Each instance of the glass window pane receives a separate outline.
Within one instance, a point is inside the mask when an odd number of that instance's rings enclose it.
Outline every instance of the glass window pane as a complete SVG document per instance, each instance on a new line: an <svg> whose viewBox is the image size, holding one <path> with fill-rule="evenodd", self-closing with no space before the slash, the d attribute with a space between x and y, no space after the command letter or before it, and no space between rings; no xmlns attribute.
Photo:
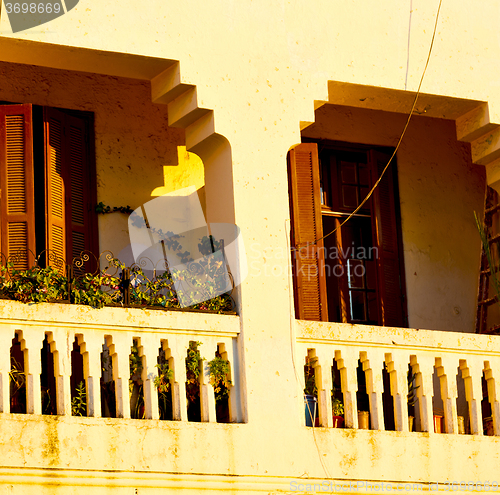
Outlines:
<svg viewBox="0 0 500 495"><path fill-rule="evenodd" d="M349 288L353 288L364 289L364 282L365 269L363 260L359 260L347 259L348 277L348 282Z"/></svg>
<svg viewBox="0 0 500 495"><path fill-rule="evenodd" d="M369 292L367 293L368 305L368 311L369 315L368 319L371 323L372 322L378 323L378 306L376 294L375 292Z"/></svg>
<svg viewBox="0 0 500 495"><path fill-rule="evenodd" d="M357 191L357 187L355 186L342 186L342 191L343 201L342 206L347 207L355 208L358 204Z"/></svg>
<svg viewBox="0 0 500 495"><path fill-rule="evenodd" d="M347 183L356 184L357 182L356 163L350 162L342 161L340 162L341 168L341 179L343 183Z"/></svg>
<svg viewBox="0 0 500 495"><path fill-rule="evenodd" d="M361 185L368 186L369 184L369 172L368 168L366 164L359 164L359 184Z"/></svg>
<svg viewBox="0 0 500 495"><path fill-rule="evenodd" d="M366 321L366 312L365 293L361 291L350 291L350 304L351 320L362 321Z"/></svg>
<svg viewBox="0 0 500 495"><path fill-rule="evenodd" d="M374 260L368 260L365 262L366 274L366 280L367 288L375 290L376 288L376 261Z"/></svg>

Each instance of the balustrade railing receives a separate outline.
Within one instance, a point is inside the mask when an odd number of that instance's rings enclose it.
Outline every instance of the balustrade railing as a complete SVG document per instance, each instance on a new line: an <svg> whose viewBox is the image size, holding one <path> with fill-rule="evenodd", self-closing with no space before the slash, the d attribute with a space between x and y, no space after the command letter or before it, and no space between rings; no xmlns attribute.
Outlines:
<svg viewBox="0 0 500 495"><path fill-rule="evenodd" d="M0 335L0 412L9 413L72 415L76 416L157 419L168 419L177 421L226 422L241 422L239 406L239 387L234 375L237 358L234 352L237 325L217 315L208 315L215 320L207 325L196 314L188 317L208 327L218 325L223 328L216 330L176 330L172 323L165 322L165 328L148 330L137 326L120 326L119 310L108 308L102 324L82 325L65 322L10 321L2 323ZM223 369L226 386L223 395L214 391L213 377L210 373L210 363L216 356L227 364ZM188 354L189 349L198 349L196 360ZM219 320L229 323L224 327ZM187 396L187 386L192 396Z"/></svg>
<svg viewBox="0 0 500 495"><path fill-rule="evenodd" d="M369 410L369 428L373 430L389 429L408 432L411 425L410 415L415 415L414 431L434 433L468 433L474 435L500 435L500 337L435 331L385 328L297 321L298 353L302 363L312 367L317 392L318 406L317 426L332 427L332 398L343 401L345 428L359 428L358 410Z"/></svg>

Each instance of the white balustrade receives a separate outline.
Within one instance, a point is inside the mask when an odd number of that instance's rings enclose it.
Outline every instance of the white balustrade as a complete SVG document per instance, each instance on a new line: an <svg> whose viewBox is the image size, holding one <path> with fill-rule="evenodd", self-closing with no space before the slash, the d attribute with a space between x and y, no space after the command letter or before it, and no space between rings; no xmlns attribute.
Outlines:
<svg viewBox="0 0 500 495"><path fill-rule="evenodd" d="M460 397L462 414L465 409L469 422L468 432L473 435L483 435L485 410L491 409L494 435L500 435L500 337L482 335L407 329L362 326L319 322L296 321L297 353L304 363L314 357L314 374L318 391L320 426L331 426L331 404L330 399L332 391L331 368L335 365L339 373L344 406L345 428L358 428L358 375L360 366L364 376L370 415L370 428L374 430L384 430L384 397L393 399L387 403L393 408L394 427L396 431L409 432L408 420L409 370L413 374L416 396L415 407L417 431L435 433L433 415L442 415L443 433L454 434L459 433L457 402L459 398L459 388L456 383L463 379L464 397ZM441 404L439 413L433 405L437 402ZM383 377L386 371L388 375L385 388Z"/></svg>
<svg viewBox="0 0 500 495"><path fill-rule="evenodd" d="M42 353L45 338L52 355L54 367L56 410L58 415L72 415L71 397L72 352L75 339L83 359L82 375L84 379L86 396L87 417L101 417L101 377L103 376L101 354L104 348L109 355L108 373L114 385L116 413L116 418L131 418L130 396L129 389L131 347L136 343L142 370L142 382L145 419L156 419L160 418L158 394L154 381L160 371L156 366L161 352L173 375L170 384L173 420L187 421L186 378L186 357L190 342L201 342L199 349L202 358L200 380L201 422L216 422L216 402L208 368L208 363L219 349L221 357L230 362L229 417L231 422L243 421L236 412L241 411L238 381L235 380L233 371L238 365L233 349L239 330L238 317L187 313L184 322L182 314L154 313L154 323L165 322L152 328L147 325L130 324L125 316L121 308L107 308L103 310L94 310L98 321L91 324L71 320L71 312L75 312L74 308L69 308L67 321L43 321L45 315L41 312L40 321L32 320L27 323L25 318L0 320L0 412L11 413L11 398L10 385L12 372L11 349L16 335L21 354L21 364L25 383L22 394L26 394L26 414L42 414L41 376L42 372ZM146 312L135 310L134 318L142 323ZM25 306L17 304L14 308L23 313ZM115 321L109 322L110 314L117 317ZM189 320L193 320L193 329L188 328ZM98 311L107 311L107 317Z"/></svg>

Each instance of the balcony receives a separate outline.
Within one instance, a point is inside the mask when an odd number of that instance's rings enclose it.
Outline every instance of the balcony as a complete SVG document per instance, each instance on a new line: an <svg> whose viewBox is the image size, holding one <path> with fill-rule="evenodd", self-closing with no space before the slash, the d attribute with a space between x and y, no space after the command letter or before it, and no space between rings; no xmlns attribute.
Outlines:
<svg viewBox="0 0 500 495"><path fill-rule="evenodd" d="M188 420L186 401L186 357L191 342L197 342L202 357L199 376L200 398L200 418L202 422L216 422L214 387L209 384L210 374L208 364L217 351L230 366L229 407L229 422L241 421L238 380L233 377L237 361L235 357L235 340L239 332L239 317L231 315L176 312L107 307L98 310L87 306L52 303L24 304L3 299L0 303L1 346L0 365L0 412L9 413L13 407L12 378L17 366L25 377L22 393L25 414L41 415L44 411L41 378L45 372L41 355L45 343L49 345L55 384L55 413L59 416L72 416L72 396L71 377L75 370L75 351L83 357L83 377L86 387L86 409L80 416L99 418L102 410L103 382L113 383L114 395L113 416L117 418L131 418L129 390L131 349L135 344L141 364L144 410L141 417L159 420L158 392L153 384L158 372L159 355L163 356L171 372L171 419L183 422ZM22 356L15 361L14 348L18 344Z"/></svg>
<svg viewBox="0 0 500 495"><path fill-rule="evenodd" d="M498 399L500 392L500 366L499 337L495 336L436 331L297 321L297 354L313 363L318 399L318 424L323 427L332 427L332 397L330 391L337 387L334 381L335 371L339 372L338 387L345 409L345 428L358 428L358 402L361 392L366 395L372 430L386 430L389 422L392 430L409 433L408 404L415 409L415 431L432 435L439 432L450 434L467 433L481 437L486 430L489 435L500 435L500 411ZM465 426L459 429L459 417ZM409 394L414 396L412 402L407 401ZM334 364L334 373L329 372Z"/></svg>

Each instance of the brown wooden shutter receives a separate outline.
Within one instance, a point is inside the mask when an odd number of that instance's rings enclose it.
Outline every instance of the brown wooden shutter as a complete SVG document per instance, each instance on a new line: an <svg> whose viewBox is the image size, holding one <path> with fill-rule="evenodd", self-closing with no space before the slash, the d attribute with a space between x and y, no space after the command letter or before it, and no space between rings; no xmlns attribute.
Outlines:
<svg viewBox="0 0 500 495"><path fill-rule="evenodd" d="M1 197L0 201L1 227L0 247L3 255L11 257L16 269L25 269L30 268L34 260L35 248L34 203L33 141L33 133L32 110L31 105L8 105L0 106L0 183Z"/></svg>
<svg viewBox="0 0 500 495"><path fill-rule="evenodd" d="M70 263L84 251L90 251L97 255L97 221L94 207L96 202L95 193L95 180L89 147L90 143L90 124L86 118L64 113L48 107L45 111L45 134L47 154L46 167L46 179L47 201L46 210L47 248ZM91 262L86 269L96 269Z"/></svg>
<svg viewBox="0 0 500 495"><path fill-rule="evenodd" d="M78 256L85 250L90 250L88 233L89 229L89 216L87 211L89 187L88 170L88 162L86 142L86 128L84 120L67 115L68 176L69 180L69 190L67 195L68 213L66 223L68 233L67 237L68 253L71 257L71 260Z"/></svg>
<svg viewBox="0 0 500 495"><path fill-rule="evenodd" d="M48 263L58 267L61 260L66 260L66 221L65 186L65 171L67 160L65 141L67 137L65 133L65 115L60 111L50 108L44 108L45 144L46 157L45 170L46 204L46 247L49 251ZM53 255L57 258L53 263L50 259Z"/></svg>
<svg viewBox="0 0 500 495"><path fill-rule="evenodd" d="M321 239L323 235L320 196L320 181L317 145L313 143L303 143L290 150L288 166L290 195L290 203L292 226L292 254L296 318L305 320L328 321L328 313L323 242Z"/></svg>
<svg viewBox="0 0 500 495"><path fill-rule="evenodd" d="M401 256L398 239L398 225L396 211L396 205L394 189L395 185L394 163L391 163L382 180L374 192L372 198L372 220L375 243L378 250L377 274L378 278L380 324L386 326L394 326L401 327L406 326L403 307L405 289L403 282ZM369 159L372 173L373 183L377 180L391 156L372 149L369 154Z"/></svg>

